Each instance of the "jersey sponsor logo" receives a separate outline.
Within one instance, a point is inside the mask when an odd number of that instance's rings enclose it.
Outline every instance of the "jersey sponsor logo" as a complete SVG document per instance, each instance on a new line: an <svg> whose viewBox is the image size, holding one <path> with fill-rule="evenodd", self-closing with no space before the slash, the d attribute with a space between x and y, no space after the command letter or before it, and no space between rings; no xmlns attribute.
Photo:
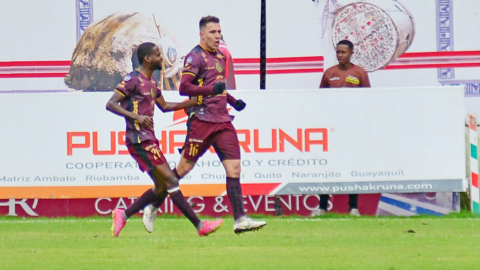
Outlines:
<svg viewBox="0 0 480 270"><path fill-rule="evenodd" d="M360 82L358 78L353 76L348 76L346 79L346 81L354 84L360 84Z"/></svg>
<svg viewBox="0 0 480 270"><path fill-rule="evenodd" d="M224 56L220 54L217 54L217 58L222 59L224 58Z"/></svg>
<svg viewBox="0 0 480 270"><path fill-rule="evenodd" d="M188 65L192 63L193 61L193 57L191 56L189 56L186 61L186 65Z"/></svg>
<svg viewBox="0 0 480 270"><path fill-rule="evenodd" d="M215 67L207 67L204 69L208 70L215 69Z"/></svg>
<svg viewBox="0 0 480 270"><path fill-rule="evenodd" d="M333 81L340 80L340 77L332 77L328 80Z"/></svg>
<svg viewBox="0 0 480 270"><path fill-rule="evenodd" d="M127 74L129 75L124 76L123 81L129 81L131 79L131 75Z"/></svg>

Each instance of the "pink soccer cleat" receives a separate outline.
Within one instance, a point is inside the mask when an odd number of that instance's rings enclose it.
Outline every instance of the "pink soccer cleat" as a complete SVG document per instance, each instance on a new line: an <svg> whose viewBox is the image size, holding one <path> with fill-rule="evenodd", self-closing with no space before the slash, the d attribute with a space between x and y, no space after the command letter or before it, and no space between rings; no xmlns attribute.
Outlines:
<svg viewBox="0 0 480 270"><path fill-rule="evenodd" d="M214 232L222 226L223 222L223 220L216 220L214 221L204 221L203 220L201 229L199 230L198 231L199 236L207 236L212 233Z"/></svg>
<svg viewBox="0 0 480 270"><path fill-rule="evenodd" d="M112 237L118 237L118 236L120 232L126 224L127 221L124 219L123 214L124 210L118 209L116 209L112 212L113 222L111 230L112 232Z"/></svg>

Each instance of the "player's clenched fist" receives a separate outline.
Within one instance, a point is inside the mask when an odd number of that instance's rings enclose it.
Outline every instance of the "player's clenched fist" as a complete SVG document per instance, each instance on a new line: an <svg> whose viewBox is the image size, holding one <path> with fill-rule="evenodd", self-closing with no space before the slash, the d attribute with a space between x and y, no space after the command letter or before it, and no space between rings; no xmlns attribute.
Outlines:
<svg viewBox="0 0 480 270"><path fill-rule="evenodd" d="M222 94L226 88L226 87L225 83L221 82L218 82L214 84L213 89L213 94L215 95Z"/></svg>
<svg viewBox="0 0 480 270"><path fill-rule="evenodd" d="M241 111L246 107L246 103L242 100L237 100L234 104L233 106L235 110L240 111Z"/></svg>

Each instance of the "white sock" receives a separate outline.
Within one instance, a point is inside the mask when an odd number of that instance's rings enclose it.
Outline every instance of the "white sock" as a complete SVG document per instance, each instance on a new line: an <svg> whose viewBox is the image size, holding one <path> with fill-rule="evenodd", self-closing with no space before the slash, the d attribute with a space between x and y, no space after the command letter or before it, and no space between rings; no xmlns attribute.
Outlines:
<svg viewBox="0 0 480 270"><path fill-rule="evenodd" d="M234 221L235 224L241 223L245 221L246 220L246 216L243 216Z"/></svg>

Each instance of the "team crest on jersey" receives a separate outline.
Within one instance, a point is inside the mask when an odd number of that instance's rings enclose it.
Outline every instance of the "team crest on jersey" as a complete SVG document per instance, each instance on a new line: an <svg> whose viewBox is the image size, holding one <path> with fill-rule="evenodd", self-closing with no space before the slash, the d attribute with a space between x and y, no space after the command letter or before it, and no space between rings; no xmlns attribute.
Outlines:
<svg viewBox="0 0 480 270"><path fill-rule="evenodd" d="M216 64L216 68L218 72L222 72L223 70L222 66L220 64L216 58L215 60Z"/></svg>
<svg viewBox="0 0 480 270"><path fill-rule="evenodd" d="M152 98L155 98L155 92L153 88L151 88L151 92Z"/></svg>

